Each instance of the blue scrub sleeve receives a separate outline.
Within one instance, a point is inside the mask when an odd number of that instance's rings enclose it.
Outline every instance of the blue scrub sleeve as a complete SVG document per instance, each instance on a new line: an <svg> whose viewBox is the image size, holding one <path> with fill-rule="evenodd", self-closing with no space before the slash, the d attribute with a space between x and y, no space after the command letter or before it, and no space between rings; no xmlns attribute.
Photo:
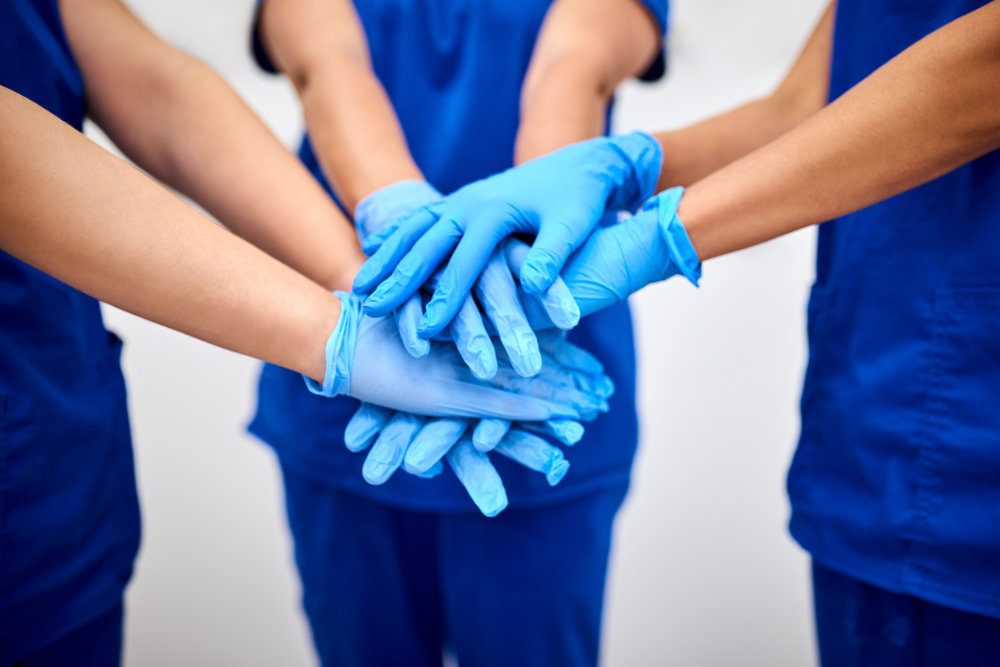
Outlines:
<svg viewBox="0 0 1000 667"><path fill-rule="evenodd" d="M251 25L250 37L251 39L251 52L256 63L260 68L266 72L277 75L278 71L272 61L261 39L260 30L260 24L261 12L264 0L257 0Z"/></svg>
<svg viewBox="0 0 1000 667"><path fill-rule="evenodd" d="M657 24L663 39L656 55L645 71L638 77L640 81L649 82L657 81L663 77L666 71L666 38L669 27L669 0L640 0L641 4L647 9Z"/></svg>

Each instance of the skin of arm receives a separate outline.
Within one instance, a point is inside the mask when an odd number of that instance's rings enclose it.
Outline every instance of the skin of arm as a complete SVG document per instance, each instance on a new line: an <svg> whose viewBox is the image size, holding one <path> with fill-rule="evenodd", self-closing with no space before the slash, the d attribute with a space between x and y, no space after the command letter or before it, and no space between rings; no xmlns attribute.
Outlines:
<svg viewBox="0 0 1000 667"><path fill-rule="evenodd" d="M704 121L676 130L654 134L663 147L664 160L658 190L681 185L689 185L777 138L819 111L827 103L835 8L832 2L824 12L793 66L780 84L771 94Z"/></svg>
<svg viewBox="0 0 1000 667"><path fill-rule="evenodd" d="M214 344L289 368L322 382L325 370L325 344L339 317L340 303L327 290L232 234L215 225L135 169L105 151L33 103L0 86L0 220L0 248L92 296L140 316Z"/></svg>
<svg viewBox="0 0 1000 667"><path fill-rule="evenodd" d="M650 64L661 44L661 36L655 21L642 4L633 0L559 0L548 10L532 55L521 93L521 119L515 147L515 162L520 163L548 153L567 144L600 135L603 131L607 108L616 87L627 78L638 75Z"/></svg>
<svg viewBox="0 0 1000 667"><path fill-rule="evenodd" d="M931 180L1000 147L1000 3L996 0L950 23L909 47L832 103L774 141L690 186L678 211L701 260L744 248L792 231L856 211Z"/></svg>
<svg viewBox="0 0 1000 667"><path fill-rule="evenodd" d="M132 161L160 180L192 198L235 233L329 289L346 289L363 260L353 229L306 170L218 75L194 58L160 41L117 0L63 0L60 6L68 39L85 81L89 114Z"/></svg>
<svg viewBox="0 0 1000 667"><path fill-rule="evenodd" d="M291 78L301 100L311 141L330 184L352 214L358 203L374 191L401 180L424 178L410 154L400 125L390 101L373 71L363 28L351 0L270 0L262 5L260 26L262 39L277 68Z"/></svg>

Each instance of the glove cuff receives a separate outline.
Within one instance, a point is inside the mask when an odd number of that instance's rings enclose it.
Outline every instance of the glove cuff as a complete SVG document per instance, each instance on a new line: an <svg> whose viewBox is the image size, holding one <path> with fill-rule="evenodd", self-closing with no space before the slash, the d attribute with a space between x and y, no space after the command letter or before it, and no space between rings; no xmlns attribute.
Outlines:
<svg viewBox="0 0 1000 667"><path fill-rule="evenodd" d="M634 132L608 139L609 144L623 159L631 171L631 178L626 180L616 200L610 203L609 210L622 210L635 211L641 204L655 193L661 170L663 159L662 147L655 138L645 132Z"/></svg>
<svg viewBox="0 0 1000 667"><path fill-rule="evenodd" d="M360 241L364 244L368 237L381 231L393 222L421 207L441 198L441 194L425 180L411 179L396 182L376 190L363 199L356 207L354 217L355 228Z"/></svg>
<svg viewBox="0 0 1000 667"><path fill-rule="evenodd" d="M333 293L341 300L342 308L338 323L328 340L325 349L326 369L322 385L303 375L306 386L311 393L327 397L348 394L350 386L350 374L358 327L362 313L362 302L360 297L340 291Z"/></svg>
<svg viewBox="0 0 1000 667"><path fill-rule="evenodd" d="M659 232L666 246L672 270L666 276L681 274L697 287L701 274L701 262L677 213L678 207L684 192L684 187L675 187L648 200L643 206L643 210L657 209Z"/></svg>

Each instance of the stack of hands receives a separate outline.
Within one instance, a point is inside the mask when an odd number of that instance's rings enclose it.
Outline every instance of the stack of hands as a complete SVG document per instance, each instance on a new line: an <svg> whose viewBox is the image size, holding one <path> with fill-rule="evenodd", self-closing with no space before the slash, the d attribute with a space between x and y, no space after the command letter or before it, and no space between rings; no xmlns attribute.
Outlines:
<svg viewBox="0 0 1000 667"><path fill-rule="evenodd" d="M326 396L349 395L364 402L345 431L347 448L358 452L370 448L362 470L367 482L381 485L401 466L411 474L431 477L441 473L445 459L483 514L494 516L507 506L507 493L487 453L494 451L546 476L550 485L558 484L570 466L561 449L540 436L571 447L582 438L585 423L606 411L615 388L597 359L564 337L583 317L625 299L642 286L680 274L697 283L701 265L676 212L683 191L679 188L653 196L663 160L658 142L646 134L634 133L582 142L469 185L445 197L424 181L403 181L376 191L356 207L356 226L364 250L370 257L354 279L354 294L340 294L344 312L327 345L327 372L322 386L308 380L311 390ZM617 222L622 211L634 214Z"/></svg>

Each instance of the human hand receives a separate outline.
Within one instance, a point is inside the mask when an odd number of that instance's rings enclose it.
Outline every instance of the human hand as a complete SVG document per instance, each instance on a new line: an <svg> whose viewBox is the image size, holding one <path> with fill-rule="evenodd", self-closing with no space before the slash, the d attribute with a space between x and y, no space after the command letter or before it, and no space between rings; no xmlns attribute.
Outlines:
<svg viewBox="0 0 1000 667"><path fill-rule="evenodd" d="M572 446L582 438L584 428L578 421L558 419L538 423L528 422L512 425L509 421L497 419L472 420L448 418L430 420L364 403L348 424L345 433L345 444L350 451L360 452L371 446L362 470L363 477L371 484L383 484L401 467L411 474L432 478L443 470L441 459L445 458L477 506L488 516L493 516L506 506L506 494L499 476L493 468L486 453L495 451L545 475L550 485L558 484L570 466L560 449L530 432L544 434L565 445ZM615 391L598 360L581 349L566 343L556 332L548 332L542 336L542 346L566 367L579 371L578 380L588 380L579 388L603 402ZM453 451L471 447L471 451Z"/></svg>
<svg viewBox="0 0 1000 667"><path fill-rule="evenodd" d="M307 386L315 393L327 396L348 395L360 400L419 415L454 417L490 417L509 420L537 421L588 418L607 405L579 387L587 387L591 380L580 373L542 354L542 371L534 378L525 378L516 373L505 359L492 379L478 380L469 373L457 351L450 346L434 345L426 357L416 360L406 352L399 339L394 318L372 318L362 314L360 297L337 292L342 304L340 318L326 345L326 369L322 385L307 378Z"/></svg>
<svg viewBox="0 0 1000 667"><path fill-rule="evenodd" d="M522 303L532 302L531 306L542 309L558 328L570 329L579 321L579 310L562 281L558 279L536 296L520 293L502 252L498 250L489 259L474 288L478 303L470 296L465 297L447 333L474 374L481 379L491 378L498 369L496 354L489 333L496 333L507 353L513 368L521 375L534 376L541 369L541 358L536 339L523 310ZM390 238L404 215L423 209L441 198L436 190L424 181L402 181L373 192L358 205L355 217L356 226L366 253L378 245L378 238ZM417 359L429 353L429 341L417 334L418 322L422 314L421 294L417 292L408 297L394 312L401 338L407 351ZM438 278L435 274L431 280L432 287Z"/></svg>
<svg viewBox="0 0 1000 667"><path fill-rule="evenodd" d="M552 285L569 256L586 240L607 210L634 210L655 188L662 160L660 145L649 135L634 133L617 137L595 139L575 144L491 177L467 185L439 203L419 210L402 223L360 270L353 286L358 293L371 293L365 303L365 313L376 315L387 314L420 288L431 277L450 252L451 257L441 274L418 330L425 338L439 333L451 321L499 243L510 234L525 233L537 235L518 277L522 286L530 293L540 293Z"/></svg>
<svg viewBox="0 0 1000 667"><path fill-rule="evenodd" d="M565 266L561 276L580 309L582 317L624 300L646 285L681 274L697 286L701 273L700 261L676 212L683 193L683 188L675 188L649 199L638 213L619 223L598 228ZM504 248L511 270L518 272L530 251L526 242L513 238L505 242ZM553 327L546 313L536 308L528 308L527 315L532 327L537 331Z"/></svg>

